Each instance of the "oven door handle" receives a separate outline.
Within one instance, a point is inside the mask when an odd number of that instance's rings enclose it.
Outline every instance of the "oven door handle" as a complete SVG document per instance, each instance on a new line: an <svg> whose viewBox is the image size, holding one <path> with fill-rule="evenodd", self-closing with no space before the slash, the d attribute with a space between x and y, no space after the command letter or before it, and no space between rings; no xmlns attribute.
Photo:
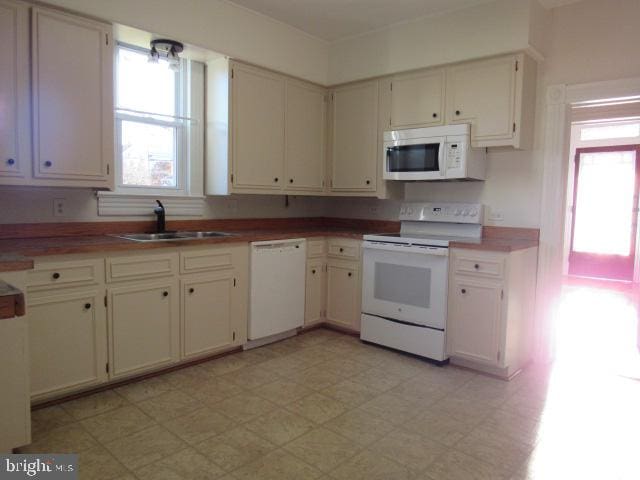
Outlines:
<svg viewBox="0 0 640 480"><path fill-rule="evenodd" d="M424 245L410 245L398 244L382 243L369 241L365 241L362 247L366 250L374 250L387 251L397 253L415 253L439 256L449 256L449 249L445 247L440 247Z"/></svg>

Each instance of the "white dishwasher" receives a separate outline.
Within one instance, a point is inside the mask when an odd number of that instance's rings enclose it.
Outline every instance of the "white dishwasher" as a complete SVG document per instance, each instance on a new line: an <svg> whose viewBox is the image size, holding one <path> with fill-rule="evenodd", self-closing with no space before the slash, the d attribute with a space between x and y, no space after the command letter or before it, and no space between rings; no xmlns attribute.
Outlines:
<svg viewBox="0 0 640 480"><path fill-rule="evenodd" d="M306 257L306 239L286 239L288 240L264 241L251 243L250 276L250 299L249 312L248 339L252 341L288 332L303 325L304 321Z"/></svg>

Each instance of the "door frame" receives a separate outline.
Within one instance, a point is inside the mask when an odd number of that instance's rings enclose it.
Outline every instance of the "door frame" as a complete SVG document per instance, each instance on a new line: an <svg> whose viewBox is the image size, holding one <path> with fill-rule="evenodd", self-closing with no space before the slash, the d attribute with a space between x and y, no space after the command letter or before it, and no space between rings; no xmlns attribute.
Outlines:
<svg viewBox="0 0 640 480"><path fill-rule="evenodd" d="M578 182L580 169L580 156L584 153L595 153L625 151L635 151L636 155L635 162L635 172L633 202L633 210L630 251L632 266L631 278L628 281L633 281L636 273L637 251L638 208L638 204L640 181L640 144L630 144L626 145L618 145L587 147L582 147L576 148L574 159L575 165L574 172L571 223L571 228L569 238L569 255L568 260L570 265L573 250L577 203L579 184ZM625 281L628 279L619 279Z"/></svg>
<svg viewBox="0 0 640 480"><path fill-rule="evenodd" d="M535 361L547 363L554 358L554 347L552 324L561 291L564 241L564 230L567 201L566 195L568 175L571 116L571 107L614 99L640 99L640 77L617 80L569 85L565 84L548 85L543 103L543 111L539 125L544 125L538 135L542 135L541 147L539 154L543 167L538 270L537 271L536 304Z"/></svg>

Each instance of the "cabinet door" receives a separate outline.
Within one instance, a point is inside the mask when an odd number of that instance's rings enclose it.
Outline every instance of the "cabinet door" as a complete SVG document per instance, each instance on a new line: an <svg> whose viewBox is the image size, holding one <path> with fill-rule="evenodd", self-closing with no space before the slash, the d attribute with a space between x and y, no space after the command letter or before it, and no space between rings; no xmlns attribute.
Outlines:
<svg viewBox="0 0 640 480"><path fill-rule="evenodd" d="M448 116L449 123L471 123L472 140L476 142L510 139L514 136L514 130L516 67L516 60L513 55L496 59L469 63L453 67L448 72L447 88Z"/></svg>
<svg viewBox="0 0 640 480"><path fill-rule="evenodd" d="M29 68L28 9L26 5L4 0L0 0L0 43L2 47L0 51L0 177L24 177L28 169L30 160L29 155L30 136L29 127Z"/></svg>
<svg viewBox="0 0 640 480"><path fill-rule="evenodd" d="M101 187L110 182L110 165L113 155L113 85L112 74L113 58L110 26L61 13L39 8L33 8L32 47L33 79L34 175L40 178L91 182Z"/></svg>
<svg viewBox="0 0 640 480"><path fill-rule="evenodd" d="M444 70L437 70L394 77L391 84L391 110L390 127L395 129L424 125L440 125L444 123Z"/></svg>
<svg viewBox="0 0 640 480"><path fill-rule="evenodd" d="M143 283L108 289L109 302L108 315L110 336L109 341L110 349L111 379L140 372L169 364L178 360L179 356L179 312L178 305L179 299L177 281L170 279L163 282Z"/></svg>
<svg viewBox="0 0 640 480"><path fill-rule="evenodd" d="M448 333L450 354L493 365L498 365L500 361L499 343L502 312L502 284L488 281L481 281L459 277L454 277L449 293Z"/></svg>
<svg viewBox="0 0 640 480"><path fill-rule="evenodd" d="M361 290L359 270L357 264L350 262L344 262L329 260L327 266L327 320L337 323L353 330L359 330L361 295Z"/></svg>
<svg viewBox="0 0 640 480"><path fill-rule="evenodd" d="M103 298L104 292L90 291L59 291L54 294L46 293L31 296L28 303L29 344L31 367L31 396L37 398L93 385L106 381L107 349L107 330Z"/></svg>
<svg viewBox="0 0 640 480"><path fill-rule="evenodd" d="M233 176L233 188L249 188L277 190L283 188L284 144L284 126L285 84L284 78L268 72L242 65L235 64L233 68L232 86Z"/></svg>
<svg viewBox="0 0 640 480"><path fill-rule="evenodd" d="M326 263L322 260L308 260L307 265L305 303L305 325L313 324L322 320L324 316L324 312L326 304Z"/></svg>
<svg viewBox="0 0 640 480"><path fill-rule="evenodd" d="M286 127L285 180L286 190L295 190L320 192L324 189L326 115L326 95L324 90L316 87L291 80L286 81Z"/></svg>
<svg viewBox="0 0 640 480"><path fill-rule="evenodd" d="M378 84L375 80L339 88L332 93L332 121L331 138L332 142L331 179L331 187L333 191L375 191L378 154Z"/></svg>
<svg viewBox="0 0 640 480"><path fill-rule="evenodd" d="M234 329L234 287L234 271L229 271L196 278L182 280L182 351L185 358L213 352L223 347L232 345L236 337L236 333Z"/></svg>

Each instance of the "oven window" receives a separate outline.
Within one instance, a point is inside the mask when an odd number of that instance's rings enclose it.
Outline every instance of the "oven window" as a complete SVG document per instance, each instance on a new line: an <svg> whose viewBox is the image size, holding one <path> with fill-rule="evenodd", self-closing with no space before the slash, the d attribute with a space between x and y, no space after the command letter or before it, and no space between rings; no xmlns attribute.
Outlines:
<svg viewBox="0 0 640 480"><path fill-rule="evenodd" d="M374 297L379 300L383 300L397 304L408 305L425 308L430 308L431 278L431 269L427 268L385 263L375 263L374 286Z"/></svg>
<svg viewBox="0 0 640 480"><path fill-rule="evenodd" d="M388 172L424 172L439 171L439 167L438 156L440 145L439 143L387 147L387 168Z"/></svg>

